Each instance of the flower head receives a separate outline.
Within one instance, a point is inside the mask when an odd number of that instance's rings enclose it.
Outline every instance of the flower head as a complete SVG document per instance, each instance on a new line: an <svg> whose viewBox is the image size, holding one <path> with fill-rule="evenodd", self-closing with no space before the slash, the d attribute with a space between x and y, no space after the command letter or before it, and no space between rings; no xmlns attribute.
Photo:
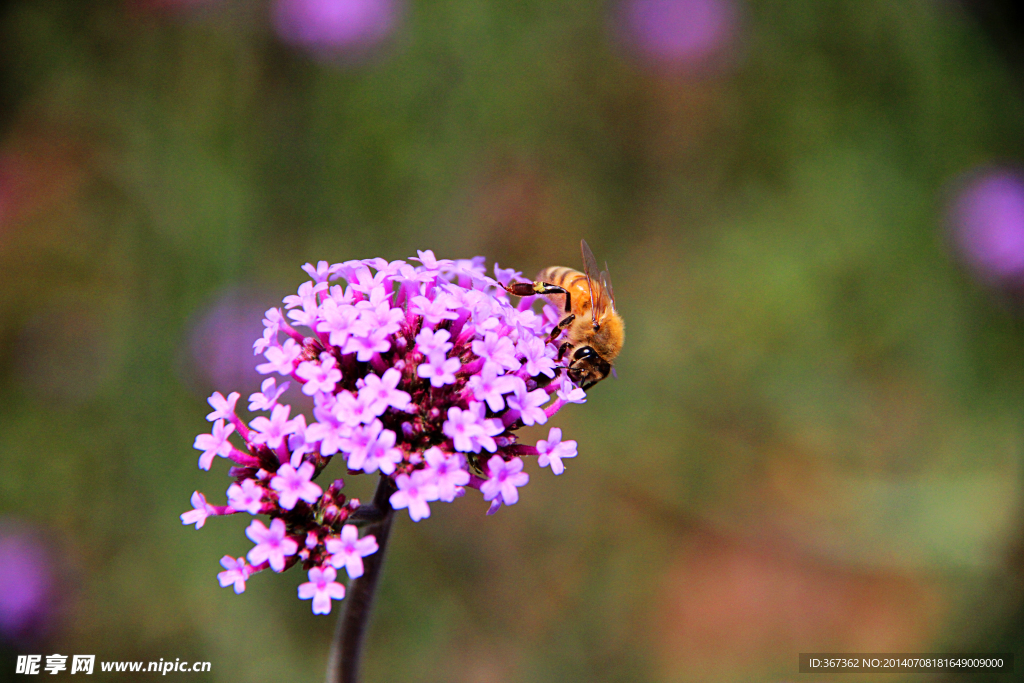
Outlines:
<svg viewBox="0 0 1024 683"><path fill-rule="evenodd" d="M193 509L181 515L182 522L201 527L210 516L244 513L269 516L269 525L254 519L244 532L254 544L244 559L225 556L217 580L241 593L250 575L269 568L277 573L300 563L310 579L298 589L301 598L312 600L314 613L329 613L332 600L345 596L335 572L344 566L350 579L363 574L363 559L379 550L374 534L360 537L359 527L367 518L357 501L346 499L340 478L324 488L315 482L325 472L372 473L383 479L391 509L406 509L415 522L430 517L430 503L455 501L470 488L479 489L493 510L518 501L519 489L530 481L522 458L537 455L539 464L561 473L564 459L577 455L575 441L563 441L557 428L535 446L518 443L519 427L546 423L562 406L587 398L558 365L558 346L547 339L563 313L547 303L542 315L530 309L531 298L513 306L500 282L519 278L519 273L495 267L496 280L488 276L482 259L446 260L424 250L410 262L373 259L305 265L310 279L264 315L264 335L254 344L260 373L289 376L313 402L312 415L293 414L292 406L279 402L289 382L268 377L249 399L248 409L263 413L242 418L236 413L239 393L210 396L212 429L194 440L204 470L219 456L234 460L226 506L211 505L201 493L193 494Z"/></svg>

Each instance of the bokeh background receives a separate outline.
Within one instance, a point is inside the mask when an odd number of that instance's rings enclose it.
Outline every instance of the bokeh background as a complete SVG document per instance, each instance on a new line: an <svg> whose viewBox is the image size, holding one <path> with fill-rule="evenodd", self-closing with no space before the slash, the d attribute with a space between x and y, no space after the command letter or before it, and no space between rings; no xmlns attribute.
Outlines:
<svg viewBox="0 0 1024 683"><path fill-rule="evenodd" d="M555 419L581 451L559 479L535 467L520 503L489 518L473 493L416 524L399 515L365 658L366 680L481 683L527 681L794 681L798 652L1023 651L1024 535L1021 520L1024 383L1024 85L1021 14L1011 2L972 0L615 0L7 0L0 7L0 680L12 679L16 653L93 653L101 660L209 659L212 674L171 676L220 681L320 681L334 623L295 598L300 572L255 577L242 597L216 585L219 557L245 553L244 519L215 519L198 532L179 523L195 488L221 504L226 476L198 471L192 440L204 430L209 392L257 389L251 347L264 309L298 287L304 261L406 257L428 247L444 257L484 256L530 274L553 263L579 267L581 237L609 264L629 333L617 374ZM348 487L365 498L373 484L352 479ZM1016 680L1009 675L950 680Z"/></svg>

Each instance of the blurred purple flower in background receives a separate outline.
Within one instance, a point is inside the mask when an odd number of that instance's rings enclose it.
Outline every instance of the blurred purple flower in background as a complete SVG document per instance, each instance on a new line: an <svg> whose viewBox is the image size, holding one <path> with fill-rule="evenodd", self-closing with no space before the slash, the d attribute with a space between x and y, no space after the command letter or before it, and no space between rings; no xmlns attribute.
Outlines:
<svg viewBox="0 0 1024 683"><path fill-rule="evenodd" d="M50 629L55 611L54 583L50 553L42 536L30 527L0 520L0 640L16 644L30 642L44 636Z"/></svg>
<svg viewBox="0 0 1024 683"><path fill-rule="evenodd" d="M1002 168L983 171L969 176L954 195L949 210L949 218L955 244L962 257L978 278L987 284L1015 289L1024 285L1024 176L1014 170Z"/></svg>
<svg viewBox="0 0 1024 683"><path fill-rule="evenodd" d="M272 20L278 35L286 42L322 55L337 55L358 56L378 45L394 32L403 12L401 0L275 0Z"/></svg>
<svg viewBox="0 0 1024 683"><path fill-rule="evenodd" d="M255 369L256 363L253 352L252 340L259 337L263 330L261 320L265 311L273 304L274 298L250 290L231 288L222 292L197 315L188 334L187 349L182 360L183 369L190 383L202 394L208 394L212 387L227 386L237 387L246 395L258 391L262 377Z"/></svg>
<svg viewBox="0 0 1024 683"><path fill-rule="evenodd" d="M713 71L722 66L727 48L733 44L738 33L739 13L733 0L624 0L618 7L615 15L616 31L632 52L644 60L658 66L692 72Z"/></svg>

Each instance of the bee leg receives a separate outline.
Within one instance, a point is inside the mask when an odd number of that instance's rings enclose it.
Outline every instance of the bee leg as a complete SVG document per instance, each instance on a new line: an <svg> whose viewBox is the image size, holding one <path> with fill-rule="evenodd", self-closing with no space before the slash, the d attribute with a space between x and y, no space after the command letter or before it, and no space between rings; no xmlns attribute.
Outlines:
<svg viewBox="0 0 1024 683"><path fill-rule="evenodd" d="M570 314L561 320L552 330L547 340L547 343L552 343L561 333L568 326L575 320L576 316L570 313Z"/></svg>
<svg viewBox="0 0 1024 683"><path fill-rule="evenodd" d="M566 352L572 348L572 344L567 341L562 344L559 348L559 352L557 357L557 361L561 361Z"/></svg>
<svg viewBox="0 0 1024 683"><path fill-rule="evenodd" d="M567 290L559 286L543 282L532 282L530 283L511 283L503 288L509 293L521 297L534 295L565 294L565 313L571 312L571 295Z"/></svg>

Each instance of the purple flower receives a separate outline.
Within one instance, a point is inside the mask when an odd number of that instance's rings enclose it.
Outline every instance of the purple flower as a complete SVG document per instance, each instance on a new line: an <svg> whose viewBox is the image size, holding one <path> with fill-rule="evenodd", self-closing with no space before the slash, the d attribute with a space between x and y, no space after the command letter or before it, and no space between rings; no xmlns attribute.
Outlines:
<svg viewBox="0 0 1024 683"><path fill-rule="evenodd" d="M505 427L501 419L486 419L486 410L483 402L469 402L467 410L475 413L477 422L481 429L470 437L473 444L473 452L478 452L481 448L493 453L497 450L497 445L493 437L504 432Z"/></svg>
<svg viewBox="0 0 1024 683"><path fill-rule="evenodd" d="M349 452L348 461L348 468L355 470L362 470L369 473L379 470L385 474L391 474L394 470L397 463L401 462L403 456L401 450L393 447L396 441L396 436L393 431L384 429L380 420L374 420L371 424L353 429L351 435L344 442L344 449Z"/></svg>
<svg viewBox="0 0 1024 683"><path fill-rule="evenodd" d="M426 467L422 472L428 473L437 489L437 499L446 502L453 502L470 480L469 472L465 468L465 458L461 453L447 454L437 447L433 447L424 452Z"/></svg>
<svg viewBox="0 0 1024 683"><path fill-rule="evenodd" d="M563 378L557 391L557 398L567 403L586 403L586 392L574 384L567 378Z"/></svg>
<svg viewBox="0 0 1024 683"><path fill-rule="evenodd" d="M360 539L358 530L356 526L349 524L344 526L339 538L327 538L326 543L326 549L330 555L330 564L336 568L345 567L348 575L352 580L361 576L364 571L363 558L378 551L378 545L373 535L368 535Z"/></svg>
<svg viewBox="0 0 1024 683"><path fill-rule="evenodd" d="M280 397L290 386L290 382L284 382L280 387L276 386L276 378L270 377L263 381L261 388L261 392L254 393L249 396L249 404L248 409L253 412L270 410L277 405L277 401Z"/></svg>
<svg viewBox="0 0 1024 683"><path fill-rule="evenodd" d="M317 322L319 307L315 294L309 294L301 298L302 310L290 310L287 315L296 325L303 326L314 329ZM322 289L326 289L326 282L321 285L317 285Z"/></svg>
<svg viewBox="0 0 1024 683"><path fill-rule="evenodd" d="M335 417L351 427L372 422L378 415L372 408L371 400L369 394L354 394L345 390L337 395L333 410Z"/></svg>
<svg viewBox="0 0 1024 683"><path fill-rule="evenodd" d="M396 477L395 482L398 490L390 496L390 504L395 510L408 508L411 519L415 522L430 516L429 501L437 500L439 496L438 488L429 472L422 470L416 470L411 475L401 474Z"/></svg>
<svg viewBox="0 0 1024 683"><path fill-rule="evenodd" d="M445 358L443 354L439 352L429 355L427 362L419 365L417 369L418 376L430 380L432 386L438 388L448 384L456 383L455 373L461 368L461 363L458 358Z"/></svg>
<svg viewBox="0 0 1024 683"><path fill-rule="evenodd" d="M474 442L474 437L481 436L486 433L479 421L479 416L475 410L464 410L456 406L448 409L448 418L443 427L443 433L452 439L455 449L464 452L479 452L480 448L479 444Z"/></svg>
<svg viewBox="0 0 1024 683"><path fill-rule="evenodd" d="M286 527L284 521L279 518L274 518L269 528L257 520L253 520L245 532L247 537L256 544L247 554L248 561L255 566L267 561L273 571L280 572L284 570L286 557L294 555L298 549L298 543L286 535Z"/></svg>
<svg viewBox="0 0 1024 683"><path fill-rule="evenodd" d="M310 481L316 469L312 463L305 462L297 470L289 464L284 464L278 469L277 474L270 482L270 487L280 493L279 503L284 510L292 510L300 498L311 505L319 499L323 492L319 486Z"/></svg>
<svg viewBox="0 0 1024 683"><path fill-rule="evenodd" d="M297 468L302 462L306 454L315 452L318 440L312 440L306 437L306 433L307 429L304 415L300 414L293 419L294 432L287 437L287 448L291 453L289 463L293 468Z"/></svg>
<svg viewBox="0 0 1024 683"><path fill-rule="evenodd" d="M619 16L622 35L639 56L651 63L693 71L701 71L717 65L727 47L734 42L738 27L738 13L733 0L625 0L620 9Z"/></svg>
<svg viewBox="0 0 1024 683"><path fill-rule="evenodd" d="M426 356L430 356L436 354L443 356L453 348L453 344L449 343L451 336L447 330L433 330L429 328L424 328L415 338L417 349Z"/></svg>
<svg viewBox="0 0 1024 683"><path fill-rule="evenodd" d="M295 421L288 419L291 407L286 405L276 405L273 410L269 419L263 416L258 416L251 421L250 425L254 431L251 438L253 443L260 444L265 444L271 448L276 448L280 447L285 437L289 434L294 433L296 426Z"/></svg>
<svg viewBox="0 0 1024 683"><path fill-rule="evenodd" d="M321 398L314 407L314 411L317 421L309 426L305 432L305 439L307 443L314 443L318 442L321 455L330 456L338 452L342 447L343 440L351 434L352 427L343 419L337 416L334 408L338 402L333 399L325 399Z"/></svg>
<svg viewBox="0 0 1024 683"><path fill-rule="evenodd" d="M355 353L357 361L364 362L370 361L375 353L383 353L389 350L391 345L386 331L381 328L371 329L371 330L364 334L350 336L344 348L343 354Z"/></svg>
<svg viewBox="0 0 1024 683"><path fill-rule="evenodd" d="M317 54L337 54L341 53L358 56L378 44L394 31L401 14L401 4L396 0L276 0L273 13L274 25L278 34L284 41L309 50Z"/></svg>
<svg viewBox="0 0 1024 683"><path fill-rule="evenodd" d="M320 260L315 267L311 263L307 263L301 267L312 279L316 284L328 282L329 276L335 272L337 268L332 268L326 260Z"/></svg>
<svg viewBox="0 0 1024 683"><path fill-rule="evenodd" d="M488 362L510 371L518 370L521 365L515 354L515 347L513 343L508 337L500 336L495 332L488 332L483 339L473 341L471 346L473 353Z"/></svg>
<svg viewBox="0 0 1024 683"><path fill-rule="evenodd" d="M455 311L451 310L450 301L450 296L439 294L433 301L424 296L417 296L412 298L411 307L411 312L417 315L422 315L424 324L433 326L445 320L455 320L459 317Z"/></svg>
<svg viewBox="0 0 1024 683"><path fill-rule="evenodd" d="M368 408L372 415L379 416L383 414L389 406L399 410L403 410L410 404L411 396L407 392L396 389L401 379L401 372L391 367L380 378L373 374L365 376L365 384L359 391L359 398Z"/></svg>
<svg viewBox="0 0 1024 683"><path fill-rule="evenodd" d="M278 332L287 325L279 308L273 307L266 310L262 322L266 332L270 332L275 340Z"/></svg>
<svg viewBox="0 0 1024 683"><path fill-rule="evenodd" d="M417 257L412 257L411 260L420 262L427 270L432 271L451 266L454 261L447 259L437 260L432 250L427 250L423 251L417 250Z"/></svg>
<svg viewBox="0 0 1024 683"><path fill-rule="evenodd" d="M191 503L194 509L179 515L183 525L195 524L197 530L203 527L208 516L215 513L214 508L207 503L204 495L197 491L192 494Z"/></svg>
<svg viewBox="0 0 1024 683"><path fill-rule="evenodd" d="M314 614L327 614L331 612L332 600L342 600L345 596L345 587L335 581L337 573L333 567L315 567L309 570L308 575L309 581L298 586L298 598L303 599L312 599L312 610Z"/></svg>
<svg viewBox="0 0 1024 683"><path fill-rule="evenodd" d="M203 451L199 459L199 467L204 470L209 470L212 464L213 458L218 455L226 458L231 454L233 447L228 439L235 430L234 424L225 424L224 419L219 419L213 424L212 434L202 434L197 436L193 448Z"/></svg>
<svg viewBox="0 0 1024 683"><path fill-rule="evenodd" d="M368 298L372 299L374 290L379 290L387 275L382 269L375 274L371 274L369 267L364 265L356 270L354 274L354 281L350 280L350 287L355 291L363 294Z"/></svg>
<svg viewBox="0 0 1024 683"><path fill-rule="evenodd" d="M517 387L516 393L507 399L509 408L520 412L520 418L525 425L543 424L547 421L547 417L542 407L549 397L545 389L537 389L531 392L527 393L523 387Z"/></svg>
<svg viewBox="0 0 1024 683"><path fill-rule="evenodd" d="M298 287L297 294L284 297L284 301L286 309L294 309L300 306L307 309L316 307L317 295L327 289L329 285L325 282L310 282L308 281L303 283Z"/></svg>
<svg viewBox="0 0 1024 683"><path fill-rule="evenodd" d="M368 331L365 322L360 320L359 311L355 307L348 304L341 304L333 299L328 299L321 307L321 322L317 323L317 331L328 334L330 344L339 347L344 347L350 335L357 336L365 335Z"/></svg>
<svg viewBox="0 0 1024 683"><path fill-rule="evenodd" d="M555 374L554 369L557 364L553 358L554 350L542 340L536 337L526 336L520 340L517 346L517 351L524 356L523 366L528 375L535 376L542 374L552 378Z"/></svg>
<svg viewBox="0 0 1024 683"><path fill-rule="evenodd" d="M422 292L422 285L426 285L435 283L438 275L436 271L418 269L410 264L403 264L400 268L395 278L395 281L412 287L414 291Z"/></svg>
<svg viewBox="0 0 1024 683"><path fill-rule="evenodd" d="M301 362L296 369L295 374L305 381L302 388L304 394L311 396L318 392L327 393L333 392L337 382L341 380L343 374L336 367L336 362L333 357L326 353L321 356L320 364L310 361Z"/></svg>
<svg viewBox="0 0 1024 683"><path fill-rule="evenodd" d="M385 300L381 302L374 307L361 313L361 317L369 327L379 329L386 335L391 335L396 333L400 330L402 321L405 319L405 313L400 309L392 309L389 302Z"/></svg>
<svg viewBox="0 0 1024 683"><path fill-rule="evenodd" d="M953 201L949 212L956 243L968 264L977 276L985 283L1018 287L1024 284L1024 175L1007 169L995 169L975 175L966 182Z"/></svg>
<svg viewBox="0 0 1024 683"><path fill-rule="evenodd" d="M264 374L275 372L286 376L292 373L295 363L301 354L302 349L294 340L289 338L285 342L283 346L270 346L264 353L268 362L261 364L256 367L257 372Z"/></svg>
<svg viewBox="0 0 1024 683"><path fill-rule="evenodd" d="M264 492L263 488L252 479L244 479L241 484L235 483L231 484L227 491L228 505L234 510L247 512L253 515L260 514Z"/></svg>
<svg viewBox="0 0 1024 683"><path fill-rule="evenodd" d="M213 422L218 419L224 419L230 421L235 415L235 406L241 395L237 392L233 392L226 398L219 392L215 392L212 396L208 398L208 403L215 409L207 415L207 420Z"/></svg>
<svg viewBox="0 0 1024 683"><path fill-rule="evenodd" d="M480 486L485 501L499 500L506 505L515 504L519 499L518 487L525 486L529 480L529 474L522 472L524 464L520 458L513 458L507 462L497 455L491 457L487 464L489 475L488 479Z"/></svg>
<svg viewBox="0 0 1024 683"><path fill-rule="evenodd" d="M500 268L496 262L493 267L493 271L496 279L503 287L514 281L520 281L522 278L522 272L511 269Z"/></svg>
<svg viewBox="0 0 1024 683"><path fill-rule="evenodd" d="M0 527L0 640L12 645L25 647L45 635L52 625L59 597L53 569L60 566L64 558L53 556L46 537L40 530L4 519Z"/></svg>
<svg viewBox="0 0 1024 683"><path fill-rule="evenodd" d="M221 587L226 587L233 584L235 594L241 594L245 589L245 583L251 574L251 568L246 562L244 558L234 558L228 555L224 555L220 561L221 566L226 570L219 573L217 577Z"/></svg>
<svg viewBox="0 0 1024 683"><path fill-rule="evenodd" d="M486 286L495 286L497 283L486 276L485 258L481 256L477 256L470 259L457 259L446 270L458 277L460 285L471 284L473 287L482 288Z"/></svg>
<svg viewBox="0 0 1024 683"><path fill-rule="evenodd" d="M259 292L231 288L220 293L210 304L195 315L189 331L187 355L183 355L181 369L188 379L208 395L211 389L228 386L245 394L259 387L260 376L255 370L250 350L253 340L263 331L258 319L269 303ZM84 344L88 338L87 330L77 330Z"/></svg>
<svg viewBox="0 0 1024 683"><path fill-rule="evenodd" d="M269 328L264 328L263 336L252 344L253 355L263 354L266 350L272 346L278 346L277 339L278 330Z"/></svg>
<svg viewBox="0 0 1024 683"><path fill-rule="evenodd" d="M564 465L561 461L562 458L572 458L577 456L577 444L576 440L561 441L562 433L561 428L550 428L548 440L541 440L537 442L536 447L539 455L538 464L542 467L550 466L552 472L556 475L560 475L564 470Z"/></svg>
<svg viewBox="0 0 1024 683"><path fill-rule="evenodd" d="M498 412L504 408L505 402L503 395L514 392L522 381L517 377L506 375L498 376L499 368L495 363L486 363L480 374L472 376L467 384L478 401L485 401L492 411Z"/></svg>

